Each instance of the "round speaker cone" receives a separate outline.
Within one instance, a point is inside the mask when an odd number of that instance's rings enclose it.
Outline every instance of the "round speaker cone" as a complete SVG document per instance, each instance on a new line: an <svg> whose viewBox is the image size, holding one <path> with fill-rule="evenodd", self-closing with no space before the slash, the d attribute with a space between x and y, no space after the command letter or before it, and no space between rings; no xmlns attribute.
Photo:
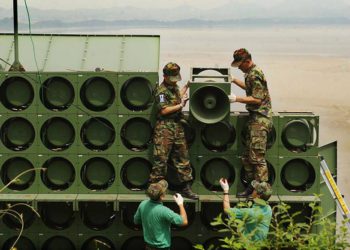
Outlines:
<svg viewBox="0 0 350 250"><path fill-rule="evenodd" d="M41 178L43 182L49 189L54 190L65 190L71 186L75 179L75 171L74 167L71 162L66 159L62 157L53 157L45 162L43 166L43 170L41 172Z"/></svg>
<svg viewBox="0 0 350 250"><path fill-rule="evenodd" d="M53 151L62 151L68 148L73 144L75 137L75 131L73 125L67 120L63 118L59 117L55 117L46 121L41 128L41 139L44 145L49 149Z"/></svg>
<svg viewBox="0 0 350 250"><path fill-rule="evenodd" d="M289 191L296 192L301 192L305 191L311 187L314 183L316 174L314 169L311 163L305 160L301 159L294 159L287 162L282 168L281 175L281 179L282 183Z"/></svg>
<svg viewBox="0 0 350 250"><path fill-rule="evenodd" d="M58 230L63 230L69 228L72 224L74 220L74 217L73 204L68 202L46 202L42 203L39 203L39 205L41 217L46 226L53 229Z"/></svg>
<svg viewBox="0 0 350 250"><path fill-rule="evenodd" d="M149 176L152 168L152 166L151 162L143 158L139 157L135 157L130 159L123 164L121 171L122 181L124 185L128 188L132 190L144 190L147 188Z"/></svg>
<svg viewBox="0 0 350 250"><path fill-rule="evenodd" d="M221 191L221 187L219 183L219 179L222 178L226 178L231 185L234 182L235 178L235 174L234 167L227 160L220 158L215 158L206 162L203 166L201 170L201 179L204 185L208 190L215 191Z"/></svg>
<svg viewBox="0 0 350 250"><path fill-rule="evenodd" d="M21 111L26 109L32 104L34 97L34 91L33 87L30 82L25 79L21 77L10 77L4 81L1 87L1 101L5 107L13 111Z"/></svg>
<svg viewBox="0 0 350 250"><path fill-rule="evenodd" d="M177 249L186 250L191 250L193 249L193 245L191 241L190 240L183 237L177 236L176 237L172 237L171 242L171 250L179 250Z"/></svg>
<svg viewBox="0 0 350 250"><path fill-rule="evenodd" d="M81 139L86 147L92 150L97 151L102 151L108 149L113 143L115 139L115 130L113 125L106 119L99 117L95 117L97 118L92 118L85 122L81 129Z"/></svg>
<svg viewBox="0 0 350 250"><path fill-rule="evenodd" d="M93 236L84 242L81 248L81 249L88 250L97 250L95 249L102 250L115 250L115 247L111 240L108 239L108 238L101 236ZM137 249L143 249L141 248L134 248Z"/></svg>
<svg viewBox="0 0 350 250"><path fill-rule="evenodd" d="M152 138L153 129L149 121L143 118L137 117L129 119L122 127L121 130L121 138L124 145L129 149L133 151L142 151L146 149Z"/></svg>
<svg viewBox="0 0 350 250"><path fill-rule="evenodd" d="M80 92L80 96L83 103L85 107L91 110L96 111L102 111L108 109L112 105L115 98L115 91L112 83L106 79L101 77L93 77L84 82Z"/></svg>
<svg viewBox="0 0 350 250"><path fill-rule="evenodd" d="M113 183L115 179L115 171L113 165L107 160L103 158L99 157L94 157L85 162L81 170L81 178L83 182L86 187L92 190L105 190L110 187Z"/></svg>
<svg viewBox="0 0 350 250"><path fill-rule="evenodd" d="M145 249L145 244L142 236L133 236L135 237L128 238L123 244L121 248L121 250L128 250Z"/></svg>
<svg viewBox="0 0 350 250"><path fill-rule="evenodd" d="M37 249L34 244L31 240L24 236L21 236L17 242L15 246L13 246L13 245L17 239L17 236L14 236L5 241L3 245L2 249L6 250L15 249L35 250ZM14 248L11 248L12 247Z"/></svg>
<svg viewBox="0 0 350 250"><path fill-rule="evenodd" d="M191 97L190 110L193 116L199 121L206 124L211 124L216 123L222 120L229 114L230 108L228 97L224 90L216 86L212 85L206 85L206 86L199 88L195 90Z"/></svg>
<svg viewBox="0 0 350 250"><path fill-rule="evenodd" d="M30 147L33 143L35 138L35 131L33 125L27 120L23 118L19 117L9 118L2 126L1 129L1 139L4 145L8 148L15 151L21 151L25 150Z"/></svg>
<svg viewBox="0 0 350 250"><path fill-rule="evenodd" d="M140 231L142 228L142 226L134 223L134 216L138 208L139 204L135 202L122 202L124 203L120 203L120 208L122 216L122 220L125 225L126 226L131 229L136 231Z"/></svg>
<svg viewBox="0 0 350 250"><path fill-rule="evenodd" d="M74 250L76 249L73 243L69 238L62 236L54 236L45 241L42 247L43 250L63 250L61 249L68 250Z"/></svg>
<svg viewBox="0 0 350 250"><path fill-rule="evenodd" d="M312 130L310 126L306 120L292 120L285 125L282 132L282 141L286 148L290 150L291 151L306 151L306 146L310 141L311 143L312 134Z"/></svg>
<svg viewBox="0 0 350 250"><path fill-rule="evenodd" d="M45 81L40 89L40 97L41 101L45 107L51 110L63 111L69 108L72 104L74 100L75 94L74 89L71 83L67 79L60 77L51 77Z"/></svg>
<svg viewBox="0 0 350 250"><path fill-rule="evenodd" d="M21 191L26 189L30 187L33 183L35 179L35 174L34 167L31 162L26 159L22 157L14 157L5 161L2 166L0 171L1 173L1 178L4 184L6 185L17 177L17 181L14 182L8 186L9 189Z"/></svg>
<svg viewBox="0 0 350 250"><path fill-rule="evenodd" d="M216 152L220 151L219 152L227 150L229 144L234 142L236 134L235 133L235 129L228 123L223 121L213 124L208 124L204 126L201 132L202 141L206 148L210 150Z"/></svg>
<svg viewBox="0 0 350 250"><path fill-rule="evenodd" d="M177 226L172 224L171 227L172 230L177 231L181 231L185 230L189 227L191 226L195 219L196 215L195 203L185 203L184 206L187 214L188 220L188 225L186 226ZM173 202L164 202L163 204L174 212L179 214L179 207Z"/></svg>
<svg viewBox="0 0 350 250"><path fill-rule="evenodd" d="M138 111L146 110L151 105L153 101L152 88L150 81L142 77L135 77L126 81L123 85L121 91L121 98L123 103L127 108L131 110Z"/></svg>
<svg viewBox="0 0 350 250"><path fill-rule="evenodd" d="M94 230L102 230L108 228L113 222L115 218L115 213L113 207L113 203L109 202L83 202L79 204L80 215L82 219L84 224L88 227Z"/></svg>

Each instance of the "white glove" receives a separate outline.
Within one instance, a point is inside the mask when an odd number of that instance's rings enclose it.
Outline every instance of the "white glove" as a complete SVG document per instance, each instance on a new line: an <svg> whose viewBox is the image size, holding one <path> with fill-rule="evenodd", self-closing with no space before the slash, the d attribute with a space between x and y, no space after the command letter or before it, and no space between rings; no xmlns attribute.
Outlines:
<svg viewBox="0 0 350 250"><path fill-rule="evenodd" d="M234 83L235 79L235 77L231 74L228 75L228 80L230 83Z"/></svg>
<svg viewBox="0 0 350 250"><path fill-rule="evenodd" d="M221 186L221 187L225 193L229 192L229 186L227 180L228 179L222 178L219 180L219 182Z"/></svg>
<svg viewBox="0 0 350 250"><path fill-rule="evenodd" d="M184 94L182 98L181 99L181 104L180 102L181 107L184 107L189 99L188 95L186 94L188 93Z"/></svg>
<svg viewBox="0 0 350 250"><path fill-rule="evenodd" d="M186 81L188 82L184 85L188 88L191 83L191 81Z"/></svg>
<svg viewBox="0 0 350 250"><path fill-rule="evenodd" d="M228 96L230 103L232 103L236 102L237 98L238 97L234 94L232 94L228 95Z"/></svg>
<svg viewBox="0 0 350 250"><path fill-rule="evenodd" d="M177 204L177 205L181 206L179 205L183 205L183 202L184 200L181 194L177 193L173 196L173 197L175 201Z"/></svg>

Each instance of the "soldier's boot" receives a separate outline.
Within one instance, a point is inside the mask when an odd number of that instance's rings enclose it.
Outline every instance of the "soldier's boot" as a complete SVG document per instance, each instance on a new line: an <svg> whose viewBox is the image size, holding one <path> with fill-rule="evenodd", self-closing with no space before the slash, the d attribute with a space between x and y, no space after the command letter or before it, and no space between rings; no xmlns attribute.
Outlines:
<svg viewBox="0 0 350 250"><path fill-rule="evenodd" d="M239 198L246 198L248 197L253 193L254 189L250 184L248 186L243 192L237 193L236 197Z"/></svg>
<svg viewBox="0 0 350 250"><path fill-rule="evenodd" d="M198 200L199 198L199 196L197 194L193 192L191 188L191 184L188 182L187 182L181 192L180 192L183 197L188 198L194 200Z"/></svg>

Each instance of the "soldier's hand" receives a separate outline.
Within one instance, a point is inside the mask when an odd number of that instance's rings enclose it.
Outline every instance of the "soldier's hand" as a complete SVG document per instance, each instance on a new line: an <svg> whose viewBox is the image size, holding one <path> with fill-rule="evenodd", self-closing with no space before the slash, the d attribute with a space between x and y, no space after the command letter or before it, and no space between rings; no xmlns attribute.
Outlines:
<svg viewBox="0 0 350 250"><path fill-rule="evenodd" d="M229 74L228 77L228 81L231 83L235 83L236 79L234 76L235 75Z"/></svg>
<svg viewBox="0 0 350 250"><path fill-rule="evenodd" d="M236 95L232 93L233 94L228 95L229 101L231 103L233 103L237 101L237 96Z"/></svg>
<svg viewBox="0 0 350 250"><path fill-rule="evenodd" d="M228 192L229 190L229 186L227 180L228 179L223 178L222 177L219 181L220 184L222 189L223 189L224 192Z"/></svg>
<svg viewBox="0 0 350 250"><path fill-rule="evenodd" d="M189 99L188 95L186 94L188 93L184 94L182 98L181 99L181 106L184 107Z"/></svg>
<svg viewBox="0 0 350 250"><path fill-rule="evenodd" d="M188 80L186 84L185 85L186 88L188 88L191 83L192 82Z"/></svg>
<svg viewBox="0 0 350 250"><path fill-rule="evenodd" d="M183 205L183 202L184 200L181 194L177 193L173 196L173 197L175 201L177 204L177 205L181 206L179 205Z"/></svg>

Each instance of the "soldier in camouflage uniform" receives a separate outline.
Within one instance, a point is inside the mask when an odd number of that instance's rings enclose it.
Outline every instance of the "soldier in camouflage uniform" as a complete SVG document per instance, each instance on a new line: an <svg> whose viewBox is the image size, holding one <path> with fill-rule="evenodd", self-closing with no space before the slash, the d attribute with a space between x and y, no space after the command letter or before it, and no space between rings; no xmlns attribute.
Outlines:
<svg viewBox="0 0 350 250"><path fill-rule="evenodd" d="M238 102L246 104L246 108L249 112L249 118L246 127L247 131L245 141L247 147L242 157L242 163L244 167L246 176L245 177L247 182L249 183L253 180L260 182L268 182L268 172L267 163L265 158L268 134L272 127L272 116L271 99L269 93L266 79L261 69L256 66L252 60L251 54L246 49L242 48L235 51L233 55L234 60L231 65L233 67L238 67L244 74L245 82L231 77L232 82L246 91L246 96L242 97L231 94L229 97L231 102ZM253 191L253 187L249 184L245 191L237 194L237 197L248 197Z"/></svg>
<svg viewBox="0 0 350 250"><path fill-rule="evenodd" d="M180 67L175 63L169 62L163 69L163 73L164 81L155 89L155 101L158 109L157 120L155 127L153 140L154 144L153 154L154 158L154 164L150 176L150 182L153 183L165 178L167 171L167 165L169 160L172 161L170 165L176 167L180 181L183 183L183 190L179 192L185 197L192 199L198 199L197 194L193 193L191 188L192 170L190 166L188 148L185 138L184 129L180 121L183 118L182 109L185 106L188 99L186 92L188 88L188 82L180 91L177 82L181 80Z"/></svg>

